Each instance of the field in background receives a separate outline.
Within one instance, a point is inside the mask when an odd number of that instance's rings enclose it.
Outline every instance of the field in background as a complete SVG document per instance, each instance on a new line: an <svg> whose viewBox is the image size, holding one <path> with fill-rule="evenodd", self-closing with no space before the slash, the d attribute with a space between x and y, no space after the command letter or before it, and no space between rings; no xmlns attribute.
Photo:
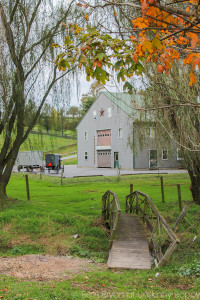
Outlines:
<svg viewBox="0 0 200 300"><path fill-rule="evenodd" d="M67 139L65 138L48 135L47 135L30 134L28 138L22 145L20 148L20 151L35 151L40 150L44 152L44 154L48 153L52 153L59 154L63 157L66 157L77 154L77 144L76 140L72 139ZM77 158L72 158L74 159L67 160L67 159L62 161L62 164L66 165L73 164L71 165L77 164ZM1 145L3 137L0 136L0 145Z"/></svg>
<svg viewBox="0 0 200 300"><path fill-rule="evenodd" d="M188 174L171 174L163 175L164 181L166 203L162 203L161 199L160 178L156 175L121 176L119 181L114 177L64 178L64 185L60 184L60 178L43 176L41 181L38 175L33 174L29 175L31 201L26 200L25 179L22 174L13 174L8 187L8 194L10 198L5 210L0 215L0 237L1 243L0 252L1 256L40 253L46 253L56 255L74 255L102 263L106 261L108 254L109 235L100 220L101 210L101 197L107 189L114 191L118 197L123 211L125 207L125 197L129 192L130 183L133 183L133 190L139 190L149 195L172 228L179 214L177 191L176 184L181 184L182 197L184 204L191 204L186 216L187 220L182 221L176 232L181 242L177 249L173 254L167 265L159 269L153 269L148 271L130 270L113 270L105 269L104 264L101 270L82 272L69 280L61 282L38 283L21 281L20 286L16 279L0 276L0 282L2 290L9 286L8 291L0 293L4 299L25 299L29 297L37 299L105 299L107 294L108 299L127 299L131 298L138 299L198 299L200 279L198 270L199 252L199 242L191 243L195 236L199 237L199 225L200 207L191 203L190 182ZM79 239L73 238L78 233ZM17 294L21 294L18 298L14 298Z"/></svg>

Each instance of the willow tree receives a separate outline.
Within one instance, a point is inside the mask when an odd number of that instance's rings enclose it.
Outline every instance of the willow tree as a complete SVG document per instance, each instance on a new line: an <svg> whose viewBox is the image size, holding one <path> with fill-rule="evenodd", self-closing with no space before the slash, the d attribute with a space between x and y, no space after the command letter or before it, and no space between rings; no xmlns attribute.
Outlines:
<svg viewBox="0 0 200 300"><path fill-rule="evenodd" d="M176 62L173 66L169 74L159 74L157 71L157 65L150 63L145 64L144 72L146 76L143 82L146 88L143 92L145 105L143 111L147 110L152 115L156 125L157 130L157 134L163 141L163 143L168 144L170 149L172 143L174 143L179 150L180 154L183 159L183 165L188 171L191 181L191 190L194 202L200 205L200 104L200 85L199 87L200 79L198 75L197 77L198 83L190 87L188 83L190 77L191 67L183 67L180 62Z"/></svg>
<svg viewBox="0 0 200 300"><path fill-rule="evenodd" d="M46 99L51 95L53 87L65 76L74 69L76 65L71 68L67 69L63 67L63 74L59 73L54 63L54 53L56 49L52 49L51 45L56 42L56 38L64 29L63 23L75 21L77 7L73 7L74 1L65 1L39 0L35 1L29 0L2 0L0 3L0 113L0 197L2 201L6 196L6 187L9 181L14 163L21 145L25 141L36 122L39 116ZM30 114L30 118L28 124L26 124L27 116L25 116L26 106L30 99L36 102L37 109L35 114Z"/></svg>

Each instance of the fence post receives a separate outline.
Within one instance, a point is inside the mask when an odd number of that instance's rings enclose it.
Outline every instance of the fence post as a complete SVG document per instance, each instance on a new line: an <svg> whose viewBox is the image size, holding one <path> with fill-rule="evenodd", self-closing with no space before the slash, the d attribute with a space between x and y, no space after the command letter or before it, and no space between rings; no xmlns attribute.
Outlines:
<svg viewBox="0 0 200 300"><path fill-rule="evenodd" d="M165 203L164 194L164 190L163 177L160 177L161 185L162 201L162 203Z"/></svg>
<svg viewBox="0 0 200 300"><path fill-rule="evenodd" d="M61 185L63 185L63 169L61 169Z"/></svg>
<svg viewBox="0 0 200 300"><path fill-rule="evenodd" d="M130 184L130 194L134 193L133 192L133 184Z"/></svg>
<svg viewBox="0 0 200 300"><path fill-rule="evenodd" d="M26 183L27 197L28 200L30 200L30 193L29 186L28 175L25 175Z"/></svg>
<svg viewBox="0 0 200 300"><path fill-rule="evenodd" d="M182 204L181 195L181 191L180 184L177 184L178 195L178 199L180 211L182 211Z"/></svg>

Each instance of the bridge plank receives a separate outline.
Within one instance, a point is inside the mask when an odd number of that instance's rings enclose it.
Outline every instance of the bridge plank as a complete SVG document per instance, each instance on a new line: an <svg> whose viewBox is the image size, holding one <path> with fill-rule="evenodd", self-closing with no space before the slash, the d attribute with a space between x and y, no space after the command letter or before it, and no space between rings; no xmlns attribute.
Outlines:
<svg viewBox="0 0 200 300"><path fill-rule="evenodd" d="M112 246L107 263L110 268L116 268L137 269L151 269L150 256L149 249L144 227L141 220L137 215L129 214L120 214L118 225L114 234Z"/></svg>

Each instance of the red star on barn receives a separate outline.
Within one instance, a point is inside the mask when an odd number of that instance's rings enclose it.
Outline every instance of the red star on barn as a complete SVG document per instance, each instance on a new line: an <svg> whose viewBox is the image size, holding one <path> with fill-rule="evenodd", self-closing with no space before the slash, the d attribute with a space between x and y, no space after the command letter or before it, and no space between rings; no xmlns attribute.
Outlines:
<svg viewBox="0 0 200 300"><path fill-rule="evenodd" d="M102 108L100 111L100 116L104 116L104 110Z"/></svg>

